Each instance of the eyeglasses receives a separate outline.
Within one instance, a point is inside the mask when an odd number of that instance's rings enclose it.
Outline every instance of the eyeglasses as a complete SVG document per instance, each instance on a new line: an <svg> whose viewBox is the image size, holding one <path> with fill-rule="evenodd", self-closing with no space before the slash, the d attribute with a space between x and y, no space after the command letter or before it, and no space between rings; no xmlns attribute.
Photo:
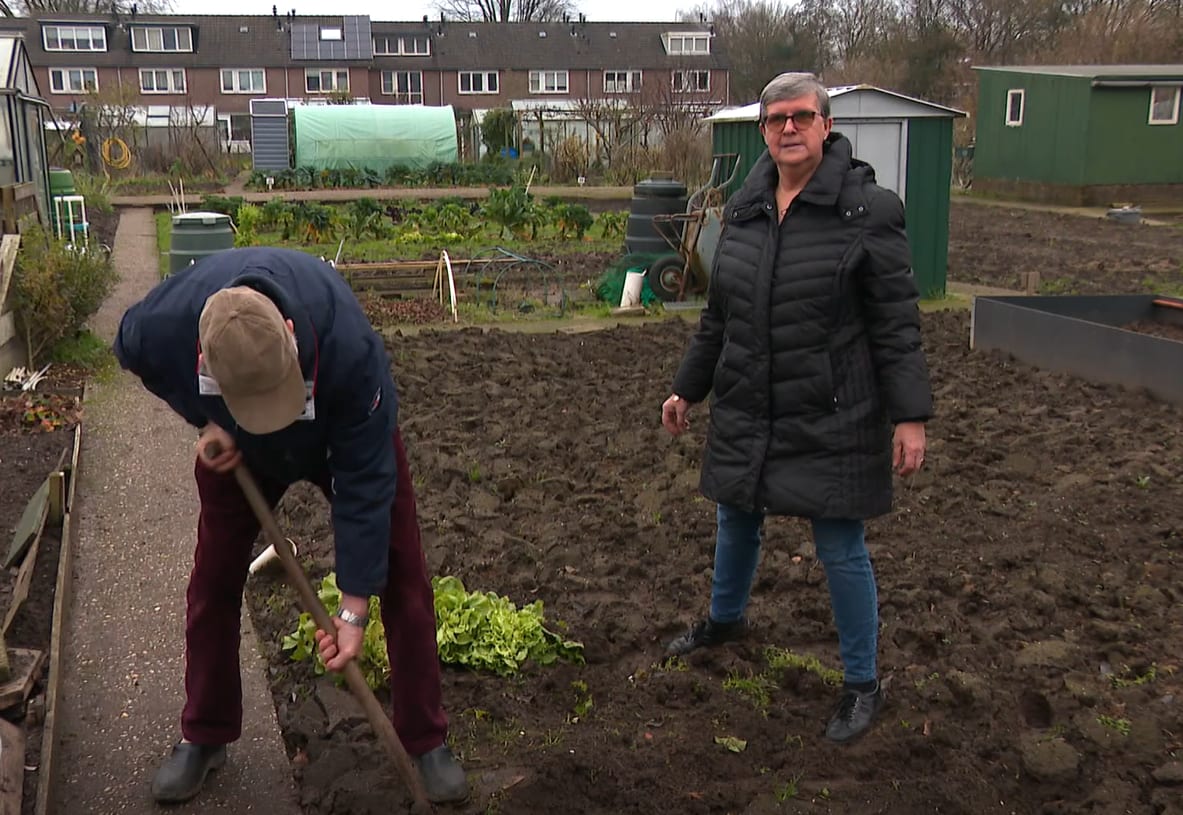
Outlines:
<svg viewBox="0 0 1183 815"><path fill-rule="evenodd" d="M813 110L801 110L791 114L776 113L766 116L764 120L765 125L775 130L782 130L787 122L791 119L797 130L805 130L811 127L820 112Z"/></svg>

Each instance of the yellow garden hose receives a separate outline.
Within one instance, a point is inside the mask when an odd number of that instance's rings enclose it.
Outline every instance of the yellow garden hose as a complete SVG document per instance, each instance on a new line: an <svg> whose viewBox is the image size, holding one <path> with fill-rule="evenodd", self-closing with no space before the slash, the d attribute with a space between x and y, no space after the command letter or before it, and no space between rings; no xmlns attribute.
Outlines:
<svg viewBox="0 0 1183 815"><path fill-rule="evenodd" d="M131 162L131 153L129 148L125 142L118 137L109 137L102 143L101 150L101 154L103 159L106 164L115 169L120 170L128 168ZM117 147L117 157L112 157L112 147Z"/></svg>

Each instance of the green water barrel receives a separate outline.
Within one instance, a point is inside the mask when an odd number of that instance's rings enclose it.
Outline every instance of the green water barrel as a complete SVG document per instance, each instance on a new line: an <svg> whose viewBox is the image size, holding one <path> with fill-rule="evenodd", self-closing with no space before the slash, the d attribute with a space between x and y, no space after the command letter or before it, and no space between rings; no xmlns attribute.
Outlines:
<svg viewBox="0 0 1183 815"><path fill-rule="evenodd" d="M76 189L72 173L69 169L61 168L50 168L48 172L49 176L49 188L51 197L76 194Z"/></svg>
<svg viewBox="0 0 1183 815"><path fill-rule="evenodd" d="M672 179L650 178L635 184L627 222L625 240L626 250L631 253L645 253L664 254L676 251L655 227L653 216L686 213L688 194L686 184ZM682 232L682 226L670 223L664 226L665 234L675 237Z"/></svg>
<svg viewBox="0 0 1183 815"><path fill-rule="evenodd" d="M169 256L169 274L175 274L191 264L209 255L232 248L234 244L234 234L229 216L221 213L211 212L192 212L173 216Z"/></svg>
<svg viewBox="0 0 1183 815"><path fill-rule="evenodd" d="M58 216L58 210L55 199L61 196L77 194L72 172L68 169L62 168L49 168L48 173L49 178L50 212L51 221L55 230Z"/></svg>

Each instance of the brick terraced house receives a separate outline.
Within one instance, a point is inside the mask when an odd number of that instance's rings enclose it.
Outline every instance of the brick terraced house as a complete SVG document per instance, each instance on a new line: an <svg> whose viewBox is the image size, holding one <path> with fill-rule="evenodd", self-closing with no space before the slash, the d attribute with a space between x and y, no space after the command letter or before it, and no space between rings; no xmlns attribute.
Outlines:
<svg viewBox="0 0 1183 815"><path fill-rule="evenodd" d="M57 14L4 20L3 27L23 30L30 61L53 112L68 121L81 104L112 93L143 108L146 117L170 118L182 111L218 128L224 149L250 150L250 101L263 98L287 100L288 105L347 101L378 104L452 105L463 124L491 109L509 107L538 115L577 117L598 105L673 108L703 116L731 102L726 62L707 23L617 23L576 21L547 23L475 23L426 19L414 22L376 22L365 16L265 16L141 15L133 14L95 15Z"/></svg>

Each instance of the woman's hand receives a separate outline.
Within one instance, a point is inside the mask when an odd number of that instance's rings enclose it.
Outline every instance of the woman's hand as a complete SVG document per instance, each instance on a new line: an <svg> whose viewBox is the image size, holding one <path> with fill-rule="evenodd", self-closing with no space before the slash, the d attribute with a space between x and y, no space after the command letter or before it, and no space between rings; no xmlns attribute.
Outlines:
<svg viewBox="0 0 1183 815"><path fill-rule="evenodd" d="M689 429L690 425L688 418L690 403L676 394L672 394L662 405L662 424L672 436L677 436Z"/></svg>
<svg viewBox="0 0 1183 815"><path fill-rule="evenodd" d="M894 469L902 476L908 476L918 471L924 463L926 443L925 426L923 422L903 422L895 426L893 438L893 453L892 464Z"/></svg>

